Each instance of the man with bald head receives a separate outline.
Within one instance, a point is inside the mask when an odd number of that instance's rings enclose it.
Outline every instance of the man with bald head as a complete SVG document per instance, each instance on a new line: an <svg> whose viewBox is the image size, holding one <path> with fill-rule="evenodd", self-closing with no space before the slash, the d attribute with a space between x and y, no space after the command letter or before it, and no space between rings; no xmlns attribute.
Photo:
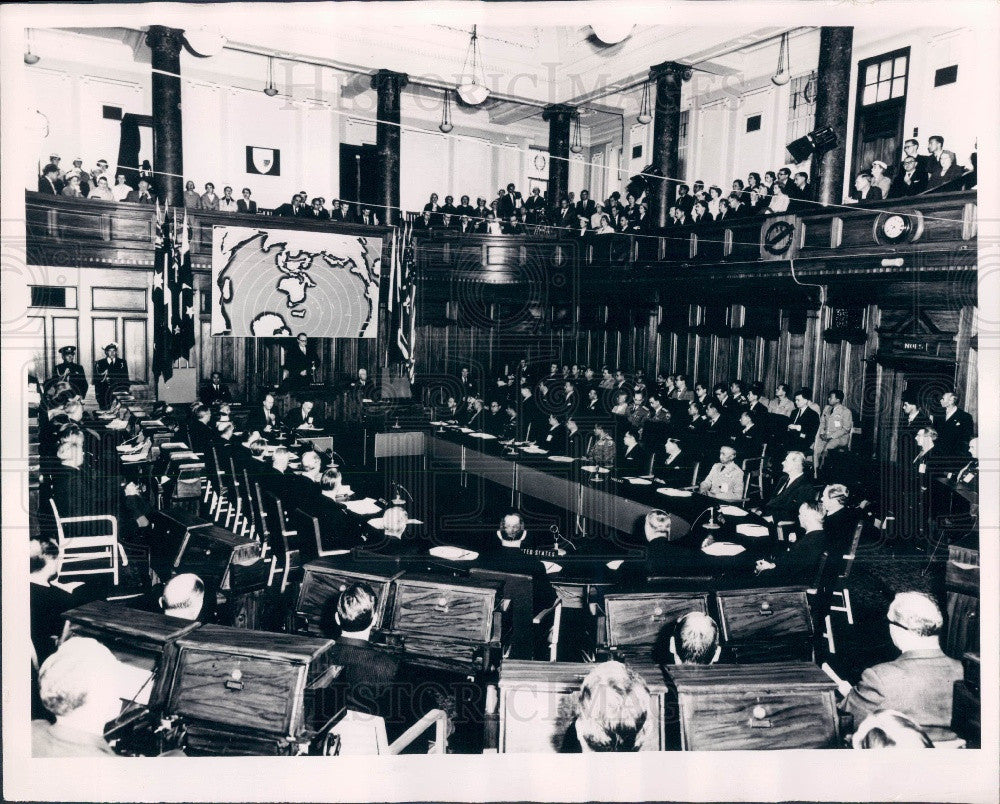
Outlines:
<svg viewBox="0 0 1000 804"><path fill-rule="evenodd" d="M677 621L673 634L670 639L670 651L674 658L675 664L682 665L686 664L709 665L717 662L721 652L718 626L710 616L702 612L694 611L686 614Z"/></svg>
<svg viewBox="0 0 1000 804"><path fill-rule="evenodd" d="M201 618L205 589L203 581L194 573L184 573L176 576L169 581L164 588L160 601L161 607L165 615L195 622Z"/></svg>
<svg viewBox="0 0 1000 804"><path fill-rule="evenodd" d="M857 724L876 711L887 709L897 710L917 722L934 741L953 739L955 734L950 729L954 682L964 677L961 663L943 654L940 645L940 635L943 625L943 616L935 600L923 592L910 591L897 594L890 605L887 615L887 625L892 642L901 653L897 659L868 668L854 687L842 681L838 686L845 698L840 705L841 710L852 714Z"/></svg>

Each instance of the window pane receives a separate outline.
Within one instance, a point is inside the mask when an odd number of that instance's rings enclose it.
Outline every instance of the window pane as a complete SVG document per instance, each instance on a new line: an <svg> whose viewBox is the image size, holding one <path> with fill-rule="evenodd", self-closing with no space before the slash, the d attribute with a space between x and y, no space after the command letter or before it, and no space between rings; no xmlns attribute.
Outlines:
<svg viewBox="0 0 1000 804"><path fill-rule="evenodd" d="M892 85L892 97L895 98L902 97L904 93L906 79L904 77L894 78Z"/></svg>
<svg viewBox="0 0 1000 804"><path fill-rule="evenodd" d="M907 67L907 60L906 56L896 57L894 64L894 76L898 77L906 75Z"/></svg>
<svg viewBox="0 0 1000 804"><path fill-rule="evenodd" d="M877 79L877 65L871 64L866 68L865 83L867 85L874 84Z"/></svg>
<svg viewBox="0 0 1000 804"><path fill-rule="evenodd" d="M883 81L891 78L891 74L892 62L887 60L883 62L879 65L879 81Z"/></svg>
<svg viewBox="0 0 1000 804"><path fill-rule="evenodd" d="M877 84L877 92L876 101L880 102L889 99L890 95L890 84L887 82Z"/></svg>
<svg viewBox="0 0 1000 804"><path fill-rule="evenodd" d="M876 85L873 84L865 87L863 95L863 105L867 105L872 103L875 101L876 91Z"/></svg>

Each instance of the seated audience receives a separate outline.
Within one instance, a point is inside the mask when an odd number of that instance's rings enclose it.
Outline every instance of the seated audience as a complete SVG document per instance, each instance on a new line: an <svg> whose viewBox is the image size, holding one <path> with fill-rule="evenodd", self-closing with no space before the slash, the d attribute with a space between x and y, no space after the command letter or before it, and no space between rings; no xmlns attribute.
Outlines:
<svg viewBox="0 0 1000 804"><path fill-rule="evenodd" d="M101 176L97 178L97 182L88 195L88 199L108 201L115 201L115 197L109 185L107 176Z"/></svg>
<svg viewBox="0 0 1000 804"><path fill-rule="evenodd" d="M127 196L125 200L131 203L150 204L154 204L154 199L150 189L150 184L148 180L144 178L140 178L138 182L138 189L130 192Z"/></svg>
<svg viewBox="0 0 1000 804"><path fill-rule="evenodd" d="M855 196L861 204L863 203L882 200L883 196L881 189L873 185L873 177L871 173L867 171L863 171L858 173L855 179Z"/></svg>
<svg viewBox="0 0 1000 804"><path fill-rule="evenodd" d="M937 603L925 593L912 591L897 593L890 606L887 615L890 638L901 654L896 660L876 665L865 670L859 682L852 687L843 681L839 690L846 696L840 705L841 710L853 715L859 725L869 715L882 709L893 709L913 719L935 741L954 739L951 729L953 682L964 678L961 663L945 655L939 644L944 619Z"/></svg>

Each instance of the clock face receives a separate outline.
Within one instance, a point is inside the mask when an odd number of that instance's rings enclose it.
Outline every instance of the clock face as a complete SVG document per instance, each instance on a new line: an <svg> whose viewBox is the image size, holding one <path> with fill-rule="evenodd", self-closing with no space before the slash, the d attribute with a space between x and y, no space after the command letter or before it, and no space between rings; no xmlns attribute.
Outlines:
<svg viewBox="0 0 1000 804"><path fill-rule="evenodd" d="M906 220L900 215L890 215L883 223L883 232L886 237L890 239L897 239L904 235L908 228Z"/></svg>
<svg viewBox="0 0 1000 804"><path fill-rule="evenodd" d="M546 157L542 154L536 154L534 158L534 165L537 170L541 171L545 169L547 162Z"/></svg>

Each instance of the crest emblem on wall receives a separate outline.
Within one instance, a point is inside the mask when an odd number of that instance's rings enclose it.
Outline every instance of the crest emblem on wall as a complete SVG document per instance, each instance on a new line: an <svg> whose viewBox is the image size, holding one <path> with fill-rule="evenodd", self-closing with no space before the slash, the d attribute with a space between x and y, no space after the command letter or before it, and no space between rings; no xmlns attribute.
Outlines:
<svg viewBox="0 0 1000 804"><path fill-rule="evenodd" d="M246 172L251 174L275 176L280 175L280 149L246 146Z"/></svg>

